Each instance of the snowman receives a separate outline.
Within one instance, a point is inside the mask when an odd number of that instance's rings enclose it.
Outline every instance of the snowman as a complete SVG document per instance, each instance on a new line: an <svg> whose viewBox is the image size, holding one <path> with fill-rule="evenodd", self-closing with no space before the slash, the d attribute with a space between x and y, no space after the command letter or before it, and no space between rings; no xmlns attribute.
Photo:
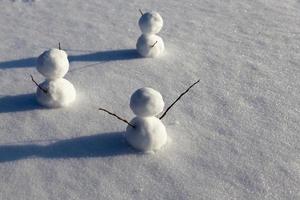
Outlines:
<svg viewBox="0 0 300 200"><path fill-rule="evenodd" d="M76 92L74 87L72 83L67 80L63 78L69 69L69 63L66 52L60 49L60 44L58 49L54 48L44 52L38 57L37 62L37 70L47 79L41 84L36 83L31 75L32 80L37 86L36 97L38 102L42 105L47 107L52 108L64 107L70 105L75 100L76 96Z"/></svg>
<svg viewBox="0 0 300 200"><path fill-rule="evenodd" d="M125 137L128 143L135 148L142 151L147 152L155 151L159 149L166 144L167 140L167 134L166 129L163 123L156 116L162 112L164 108L164 102L161 94L157 91L153 89L148 87L144 87L137 90L132 94L130 101L130 107L136 117L132 119L126 130Z"/></svg>
<svg viewBox="0 0 300 200"><path fill-rule="evenodd" d="M143 152L154 152L162 148L167 142L167 132L165 127L161 120L180 98L188 92L193 86L197 84L200 80L194 83L173 102L165 111L159 118L157 116L163 111L165 103L164 102L161 94L157 91L151 88L147 87L141 88L135 91L132 95L130 99L130 107L133 112L136 116L130 122L103 108L98 109L108 113L116 117L124 122L128 124L125 134L125 137L128 143L134 148Z"/></svg>
<svg viewBox="0 0 300 200"><path fill-rule="evenodd" d="M163 26L163 20L159 13L154 11L150 12L144 13L140 10L142 16L141 17L138 23L140 28L142 32L142 35L138 38L136 46L138 52L141 56L146 57L157 57L162 54L165 48L164 45L162 38L157 35Z"/></svg>

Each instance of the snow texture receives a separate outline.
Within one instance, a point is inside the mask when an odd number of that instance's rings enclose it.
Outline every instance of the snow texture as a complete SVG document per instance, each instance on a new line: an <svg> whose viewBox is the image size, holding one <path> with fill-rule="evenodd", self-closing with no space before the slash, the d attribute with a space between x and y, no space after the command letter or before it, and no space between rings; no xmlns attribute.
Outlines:
<svg viewBox="0 0 300 200"><path fill-rule="evenodd" d="M65 51L53 48L53 49L48 50L43 53L38 57L37 62L37 70L44 76L48 79L52 79L63 78L68 71L69 69L69 63L66 52Z"/></svg>
<svg viewBox="0 0 300 200"><path fill-rule="evenodd" d="M0 5L0 49L0 200L57 200L64 199L81 200L110 199L219 200L300 200L300 47L300 2L296 0L186 0L182 1L166 0L129 1L79 0L66 1L56 0L25 1L21 0L1 0ZM135 117L129 106L131 93L139 88L147 86L154 88L162 94L167 108L190 84L199 79L199 83L171 109L162 121L168 133L168 143L156 154L140 154L130 147L124 138L126 124L96 109L102 106L129 120ZM37 55L52 47L56 47L59 41L68 55L70 69L65 78L75 85L77 94L76 101L71 106L59 109L45 109L36 102L35 95L36 87L29 78L31 73L37 81L45 79L35 70ZM144 59L136 52L135 43L141 33L137 24L140 17L138 9L159 11L164 20L164 26L160 33L166 45L165 55L155 59Z"/></svg>
<svg viewBox="0 0 300 200"><path fill-rule="evenodd" d="M131 122L131 123L134 127L134 128L131 126L127 126L126 132L125 135L127 142L135 148L141 151L148 152L153 152L160 149L160 148L166 144L167 140L167 134L165 126L163 124L158 118L154 117L135 117Z"/></svg>
<svg viewBox="0 0 300 200"><path fill-rule="evenodd" d="M159 13L154 11L150 12L148 12L143 14L139 20L138 25L139 23L140 30L141 30L143 34L155 34L159 33L161 29L163 26L163 20Z"/></svg>
<svg viewBox="0 0 300 200"><path fill-rule="evenodd" d="M138 116L144 117L151 116L155 116L162 112L165 104L164 103L162 95L157 91L153 89L148 87L144 87L137 90L133 93L130 99L130 107L134 113Z"/></svg>
<svg viewBox="0 0 300 200"><path fill-rule="evenodd" d="M136 47L139 54L144 57L152 57L152 58L160 56L164 51L165 47L164 48L164 43L161 37L157 35L153 34L143 34L138 38L137 42Z"/></svg>
<svg viewBox="0 0 300 200"><path fill-rule="evenodd" d="M76 92L74 87L72 83L71 83L67 80L63 78L58 78L60 79L51 80L47 80L40 84L41 90L38 86L36 94L37 100L41 105L51 108L55 108L68 106L75 101L76 96Z"/></svg>

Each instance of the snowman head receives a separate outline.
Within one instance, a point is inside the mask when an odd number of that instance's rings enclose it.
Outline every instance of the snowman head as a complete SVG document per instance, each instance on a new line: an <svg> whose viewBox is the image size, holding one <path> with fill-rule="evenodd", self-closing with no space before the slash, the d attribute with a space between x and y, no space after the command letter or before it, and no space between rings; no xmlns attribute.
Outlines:
<svg viewBox="0 0 300 200"><path fill-rule="evenodd" d="M64 77L67 72L69 69L69 63L66 52L62 50L56 49L55 48L46 51L39 56L37 60L37 70L44 76L48 79L55 79Z"/></svg>
<svg viewBox="0 0 300 200"><path fill-rule="evenodd" d="M137 90L132 94L130 101L130 107L134 113L138 116L142 117L155 116L162 112L164 107L164 102L161 94L157 91L153 89L148 87L144 87Z"/></svg>
<svg viewBox="0 0 300 200"><path fill-rule="evenodd" d="M142 33L147 34L154 34L158 33L161 29L163 25L163 20L159 13L154 11L152 12L148 12L143 14L139 20L139 26L142 32Z"/></svg>

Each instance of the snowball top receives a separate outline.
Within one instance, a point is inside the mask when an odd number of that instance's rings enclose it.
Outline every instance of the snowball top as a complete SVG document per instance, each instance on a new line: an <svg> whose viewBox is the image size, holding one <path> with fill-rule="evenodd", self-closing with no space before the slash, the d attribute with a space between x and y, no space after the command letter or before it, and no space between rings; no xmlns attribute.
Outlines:
<svg viewBox="0 0 300 200"><path fill-rule="evenodd" d="M164 102L161 94L157 91L153 89L148 87L144 87L137 90L132 94L130 101L130 107L134 113L138 116L144 117L149 116L155 116L162 112L164 107Z"/></svg>
<svg viewBox="0 0 300 200"><path fill-rule="evenodd" d="M131 122L135 127L135 128L128 126L126 130L125 137L128 143L132 146L138 150L147 152L154 151L158 150L167 143L167 134L166 129L162 122L158 118L154 117L135 117Z"/></svg>
<svg viewBox="0 0 300 200"><path fill-rule="evenodd" d="M47 93L43 92L40 88L37 88L37 94L36 92L37 100L41 105L52 108L63 107L67 106L73 102L75 100L76 96L76 92L74 87L72 83L71 84L68 80L61 78L53 80L47 80L40 84L41 87L47 90Z"/></svg>
<svg viewBox="0 0 300 200"><path fill-rule="evenodd" d="M144 34L155 34L159 32L163 26L163 20L159 13L157 12L151 11L153 12L148 12L142 15L138 23L141 30Z"/></svg>
<svg viewBox="0 0 300 200"><path fill-rule="evenodd" d="M136 47L139 54L144 57L152 57L152 58L160 56L164 51L165 47L162 38L157 35L153 34L143 34L138 38L137 42Z"/></svg>
<svg viewBox="0 0 300 200"><path fill-rule="evenodd" d="M37 70L44 76L48 79L53 79L60 78L64 77L67 72L69 69L69 63L66 52L65 51L54 48L46 51L39 56L37 60Z"/></svg>

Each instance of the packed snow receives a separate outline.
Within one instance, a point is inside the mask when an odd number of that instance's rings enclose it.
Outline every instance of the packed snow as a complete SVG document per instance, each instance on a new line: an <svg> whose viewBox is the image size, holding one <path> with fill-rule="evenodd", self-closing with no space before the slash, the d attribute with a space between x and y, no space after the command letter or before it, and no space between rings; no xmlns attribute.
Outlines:
<svg viewBox="0 0 300 200"><path fill-rule="evenodd" d="M158 12L152 11L153 12L148 12L142 15L138 22L140 29L141 30L143 34L155 34L159 33L161 29L163 26L163 20L161 16Z"/></svg>
<svg viewBox="0 0 300 200"><path fill-rule="evenodd" d="M38 86L36 94L37 100L41 105L51 108L65 107L68 106L75 101L76 97L76 92L74 87L72 83L71 83L67 80L63 78L57 78L59 79L51 80L47 80L40 84L40 89Z"/></svg>
<svg viewBox="0 0 300 200"><path fill-rule="evenodd" d="M152 88L146 87L137 90L133 93L130 99L130 107L135 115L143 117L151 116L155 116L162 112L164 108L165 103L164 103L162 95L157 91Z"/></svg>
<svg viewBox="0 0 300 200"><path fill-rule="evenodd" d="M2 0L0 4L1 8L0 17L0 87L0 200L13 200L73 199L80 200L111 199L213 199L245 199L296 200L300 199L300 47L300 1L248 0L191 0L179 1L165 0L133 1L74 0L70 1L50 0L29 1L17 0ZM97 109L102 106L129 121L135 117L129 106L132 92L143 87L151 87L160 92L167 107L192 83L199 78L201 82L191 89L187 95L181 98L162 120L168 134L167 143L154 154L144 154L131 147L125 137L127 124ZM56 109L48 109L38 104L35 94L36 86L30 79L31 74L39 84L46 79L36 69L37 57L47 49L57 48L59 41L67 55L71 65L64 78L70 81L76 89L76 101L67 107ZM141 34L138 22L141 16L139 9L144 13L156 11L162 16L164 25L158 35L163 38L165 45L164 53L154 58L144 58L137 52L136 43Z"/></svg>
<svg viewBox="0 0 300 200"><path fill-rule="evenodd" d="M63 78L69 70L69 61L66 52L60 49L60 42L59 45L59 49L54 48L46 51L40 55L37 59L37 71L41 73L46 79L44 82L38 85L36 94L37 100L41 105L51 108L55 108L64 107L68 106L75 101L76 97L76 91L72 83L67 80ZM32 81L36 83L34 79L32 76Z"/></svg>
<svg viewBox="0 0 300 200"><path fill-rule="evenodd" d="M125 136L128 143L138 150L151 153L161 149L166 143L167 141L167 134L165 126L163 124L158 118L154 117L135 117L130 123L135 127L129 126L127 126Z"/></svg>
<svg viewBox="0 0 300 200"><path fill-rule="evenodd" d="M159 56L163 53L165 48L163 40L160 36L156 35L156 34L160 32L160 31L163 26L163 20L159 13L154 11L145 13L144 15L140 9L140 11L142 15L139 20L138 22L141 32L142 30L142 34L138 39L136 45L137 52L143 57L149 57L154 58Z"/></svg>
<svg viewBox="0 0 300 200"><path fill-rule="evenodd" d="M43 53L38 57L37 62L37 70L44 76L48 79L53 79L62 78L65 76L69 69L69 63L66 52L65 51L53 48L53 49L48 50Z"/></svg>
<svg viewBox="0 0 300 200"><path fill-rule="evenodd" d="M133 93L130 99L130 107L137 116L133 119L127 127L125 135L126 139L130 145L137 149L141 151L148 152L154 152L158 150L167 143L167 134L166 129L162 122L157 118L155 116L162 112L164 108L164 102L161 94L157 91L153 89L148 87L144 87L137 90Z"/></svg>

